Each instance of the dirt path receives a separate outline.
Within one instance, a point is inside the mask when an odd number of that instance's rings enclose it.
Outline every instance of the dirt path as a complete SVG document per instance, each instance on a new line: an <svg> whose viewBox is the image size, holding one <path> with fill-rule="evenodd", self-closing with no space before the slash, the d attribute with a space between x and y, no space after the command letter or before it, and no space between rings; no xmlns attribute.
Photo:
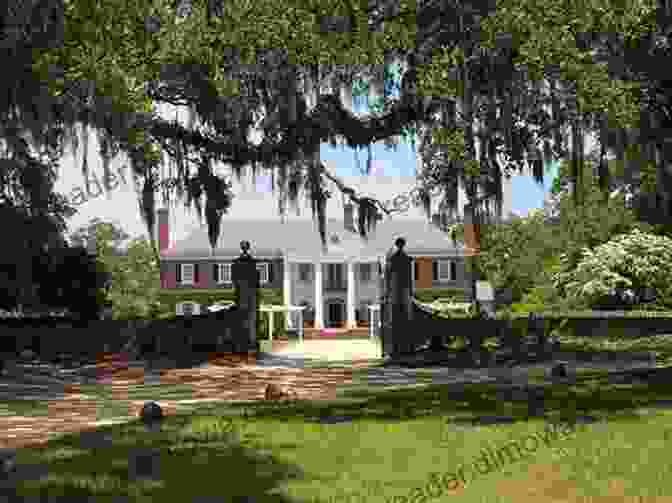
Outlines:
<svg viewBox="0 0 672 503"><path fill-rule="evenodd" d="M363 355L357 356L347 365L336 365L328 367L308 367L301 356L322 356L330 360L341 359L346 355L338 354L333 345L317 346L307 343L305 355L292 348L279 349L277 354L279 358L253 362L243 362L229 358L219 358L197 368L181 369L160 369L149 372L143 366L135 366L124 360L96 365L98 388L104 393L106 401L119 402L118 420L127 420L138 416L139 411L145 401L152 399L161 405L167 415L174 414L179 408L188 408L190 403L213 400L238 401L263 400L265 386L272 382L290 386L297 394L299 399L316 400L335 399L338 386L353 384L353 369L364 367L368 364ZM50 383L53 392L56 386L61 396L48 395L46 401L47 414L38 416L22 416L12 415L0 416L0 448L16 448L46 442L50 436L92 428L100 423L100 398L86 394L90 388L71 379L69 383ZM165 399L162 392L179 388L178 396ZM138 391L146 396L138 398ZM154 389L150 382L159 386ZM53 376L46 378L53 381Z"/></svg>

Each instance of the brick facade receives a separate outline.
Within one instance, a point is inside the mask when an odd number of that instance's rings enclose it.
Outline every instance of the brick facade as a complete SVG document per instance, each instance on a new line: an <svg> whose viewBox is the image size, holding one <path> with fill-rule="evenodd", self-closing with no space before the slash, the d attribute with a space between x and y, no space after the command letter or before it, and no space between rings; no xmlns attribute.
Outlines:
<svg viewBox="0 0 672 503"><path fill-rule="evenodd" d="M426 257L415 257L416 269L415 288L421 289L424 288L433 288L433 279L432 258Z"/></svg>

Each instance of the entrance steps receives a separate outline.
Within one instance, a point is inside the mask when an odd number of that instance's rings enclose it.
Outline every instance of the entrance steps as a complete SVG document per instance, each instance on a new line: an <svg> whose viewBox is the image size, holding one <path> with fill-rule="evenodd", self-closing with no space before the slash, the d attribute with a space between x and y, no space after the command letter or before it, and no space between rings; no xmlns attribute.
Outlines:
<svg viewBox="0 0 672 503"><path fill-rule="evenodd" d="M311 328L304 328L303 334L304 340L336 340L359 339L369 339L369 329L366 327L358 327L354 329L336 328L319 329ZM285 336L280 338L280 340L288 338ZM292 340L295 336L291 336Z"/></svg>

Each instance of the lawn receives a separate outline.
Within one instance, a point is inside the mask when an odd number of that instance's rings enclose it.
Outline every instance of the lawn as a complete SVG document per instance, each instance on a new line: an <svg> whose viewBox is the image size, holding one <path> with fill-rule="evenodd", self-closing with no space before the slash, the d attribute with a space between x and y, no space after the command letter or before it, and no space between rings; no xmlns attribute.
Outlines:
<svg viewBox="0 0 672 503"><path fill-rule="evenodd" d="M18 482L17 491L21 496L63 494L63 501L83 501L92 496L101 503L122 495L130 501L244 501L246 495L258 502L351 501L373 502L440 501L586 501L585 496L617 496L625 500L643 496L660 496L672 493L672 484L667 476L671 464L665 450L672 432L671 412L656 403L665 400L672 403L672 390L668 384L608 384L601 373L579 375L573 384L554 384L543 391L545 417L530 416L527 395L523 390L507 391L492 385L472 385L459 388L437 385L396 390L358 389L334 402L302 402L272 406L262 403L200 405L196 412L182 411L165 419L161 432L147 432L139 421L97 428L95 442L89 434L72 434L55 439L41 447L19 450L16 460L23 465L50 464L43 479ZM151 448L158 463L154 479L136 479L132 475L136 450ZM658 350L660 362L669 358L665 339L660 337L629 344L631 350ZM487 471L483 460L486 452L498 452L496 468ZM513 446L528 446L525 457L508 456ZM438 489L431 483L433 473L443 479L449 489ZM580 341L573 341L577 348L591 349ZM456 474L464 475L464 481L455 485ZM134 398L147 396L138 391ZM428 489L436 498L425 495ZM594 347L605 341L593 341Z"/></svg>
<svg viewBox="0 0 672 503"><path fill-rule="evenodd" d="M442 496L467 501L519 501L516 491L558 491L553 497L572 500L577 495L660 495L668 493L672 487L665 477L670 467L664 448L672 426L666 410L638 417L632 406L644 407L656 399L669 398L672 393L649 386L600 386L588 381L572 386L557 386L546 395L547 420L527 417L527 402L519 397L507 397L489 386L472 386L449 392L442 386L378 393L330 403L302 403L278 407L239 405L201 407L199 414L180 414L166 418L162 432L148 432L137 422L99 428L98 433L111 435L98 446L85 445L82 434L62 436L41 447L19 451L17 461L28 464L49 462L48 474L44 479L21 482L17 490L21 495L62 494L70 500L93 495L97 501L111 501L120 494L134 501L197 501L196 497L217 497L234 502L237 497L254 496L256 501L326 501L347 496L364 501L398 501L414 487L424 488L432 472L448 473L473 464L487 444L496 450L531 435L542 435L550 420L568 420L571 426L577 416L589 415L602 421L565 427L571 433L541 446L524 459L517 459L488 474L481 475ZM155 448L159 466L157 480L135 480L129 474L129 461L140 447ZM487 424L486 418L511 417L511 423ZM325 422L330 417L350 417L350 422ZM531 470L546 473L546 479L536 479Z"/></svg>

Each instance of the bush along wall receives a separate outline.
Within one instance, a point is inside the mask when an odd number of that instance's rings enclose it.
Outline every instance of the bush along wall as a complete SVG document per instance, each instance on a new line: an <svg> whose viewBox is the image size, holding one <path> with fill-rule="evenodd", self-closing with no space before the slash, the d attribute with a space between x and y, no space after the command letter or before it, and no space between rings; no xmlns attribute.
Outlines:
<svg viewBox="0 0 672 503"><path fill-rule="evenodd" d="M457 288L428 288L426 289L416 289L414 296L417 301L423 303L431 303L440 298L453 298L455 302L466 302L468 301L464 290Z"/></svg>
<svg viewBox="0 0 672 503"><path fill-rule="evenodd" d="M176 316L176 304L183 302L195 302L204 308L218 302L235 302L235 289L230 289L168 290L160 292L159 298L163 308L161 318L171 318ZM258 288L257 293L257 305L281 305L283 301L283 290L278 288ZM268 338L268 314L258 313L257 320L257 338L264 340ZM280 313L274 313L274 335L279 337L285 334L284 314Z"/></svg>
<svg viewBox="0 0 672 503"><path fill-rule="evenodd" d="M225 301L235 302L235 290L232 288L228 289L172 290L174 289L163 291L159 294L160 301L164 307L162 310L168 316L170 312L174 316L176 312L176 304L183 302L194 302L202 306L206 307L215 303ZM274 288L261 288L257 290L257 305L266 304L282 304L282 289Z"/></svg>

